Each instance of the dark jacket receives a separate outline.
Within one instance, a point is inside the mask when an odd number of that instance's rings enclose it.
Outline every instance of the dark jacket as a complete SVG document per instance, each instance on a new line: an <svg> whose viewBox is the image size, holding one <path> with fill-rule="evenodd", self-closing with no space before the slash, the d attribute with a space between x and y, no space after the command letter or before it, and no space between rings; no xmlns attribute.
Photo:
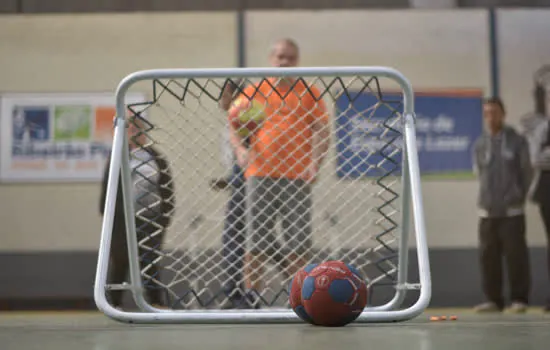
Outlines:
<svg viewBox="0 0 550 350"><path fill-rule="evenodd" d="M478 205L482 216L510 216L522 214L532 177L532 169L528 144L525 138L510 127L506 126L500 134L494 137L485 133L476 140L473 151L473 156L475 171L479 179Z"/></svg>
<svg viewBox="0 0 550 350"><path fill-rule="evenodd" d="M150 146L143 149L153 156L153 158L156 163L160 173L158 184L160 196L162 201L160 207L161 215L154 218L154 221L165 228L169 226L175 207L174 189L170 167L168 163L156 148ZM114 230L125 229L125 224L121 175L119 175L119 181L116 200L114 223ZM104 215L107 188L110 162L110 157L109 155L105 168L100 197L100 205L99 210L101 215Z"/></svg>
<svg viewBox="0 0 550 350"><path fill-rule="evenodd" d="M531 155L533 166L535 170L535 175L530 190L529 198L536 204L546 204L550 203L550 122L546 119L542 124L538 125L537 130L530 135L531 151Z"/></svg>

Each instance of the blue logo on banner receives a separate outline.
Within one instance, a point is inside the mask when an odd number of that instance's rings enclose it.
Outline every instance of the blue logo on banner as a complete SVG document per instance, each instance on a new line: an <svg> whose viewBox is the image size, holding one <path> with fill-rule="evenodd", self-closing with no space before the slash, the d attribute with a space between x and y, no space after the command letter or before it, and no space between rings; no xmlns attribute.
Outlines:
<svg viewBox="0 0 550 350"><path fill-rule="evenodd" d="M13 124L13 138L15 142L45 141L49 139L49 119L50 113L48 107L15 107L13 110L12 126Z"/></svg>
<svg viewBox="0 0 550 350"><path fill-rule="evenodd" d="M368 93L352 93L343 95L336 101L337 115L336 123L337 129L337 176L342 178L375 177L391 174L396 175L401 174L402 146L402 122L398 115L403 111L400 95L384 94L384 103L380 103L378 97ZM419 161L422 174L443 174L472 173L472 150L473 144L482 131L482 96L438 95L420 94L415 97L416 126Z"/></svg>

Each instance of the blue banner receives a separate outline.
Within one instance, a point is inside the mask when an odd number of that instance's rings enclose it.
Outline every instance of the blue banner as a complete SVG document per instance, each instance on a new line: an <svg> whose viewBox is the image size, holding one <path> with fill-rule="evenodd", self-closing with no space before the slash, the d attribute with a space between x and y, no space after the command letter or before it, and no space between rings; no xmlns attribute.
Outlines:
<svg viewBox="0 0 550 350"><path fill-rule="evenodd" d="M339 178L377 177L388 175L397 175L401 174L402 144L402 121L399 114L403 112L402 99L398 94L384 94L382 99L372 93L350 92L341 96L336 102L337 172ZM416 126L419 161L422 175L458 175L472 172L472 150L473 144L482 131L482 93L477 94L456 92L441 94L418 93L415 97Z"/></svg>

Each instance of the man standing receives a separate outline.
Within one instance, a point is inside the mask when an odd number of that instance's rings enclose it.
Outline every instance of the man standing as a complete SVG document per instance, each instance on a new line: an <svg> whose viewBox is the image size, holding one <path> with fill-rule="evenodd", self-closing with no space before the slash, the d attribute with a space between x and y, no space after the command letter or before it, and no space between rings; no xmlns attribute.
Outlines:
<svg viewBox="0 0 550 350"><path fill-rule="evenodd" d="M311 189L329 146L329 124L328 115L317 88L307 85L304 81L287 78L266 78L259 83L246 87L229 112L230 119L238 111L241 99L255 100L264 105L266 117L262 124L250 137L250 144L248 148L231 125L231 141L238 163L245 171L247 197L248 239L246 265L246 286L250 294L256 293L260 290L265 262L279 252L276 239L273 233L277 217L281 218L286 244L281 248L287 251L286 259L287 274L291 276L300 268L306 264L308 259L306 255L311 246ZM282 39L275 43L270 53L270 64L275 67L292 67L297 65L299 60L299 48L292 39Z"/></svg>
<svg viewBox="0 0 550 350"><path fill-rule="evenodd" d="M525 204L532 173L528 144L524 137L505 124L505 108L501 98L494 97L486 100L483 105L485 131L476 142L474 148L474 167L479 179L479 190L478 203L480 215L479 227L480 257L483 291L489 301L476 307L477 312L501 312L505 306L502 292L502 260L505 256L510 286L511 300L510 310L514 312L525 312L527 308L530 288L530 272L528 250L526 240L526 225L524 211Z"/></svg>
<svg viewBox="0 0 550 350"><path fill-rule="evenodd" d="M225 308L245 308L249 307L248 300L245 298L242 272L244 263L246 231L246 215L245 211L246 205L246 193L244 172L236 162L229 140L229 134L226 141L224 139L223 150L224 161L229 169L229 181L226 182L230 192L229 199L226 206L222 239L223 248L222 251L224 268L227 278L224 282L223 289L225 294L228 298L229 303ZM229 80L222 92L219 105L224 111L228 111L234 98L242 88L239 84Z"/></svg>
<svg viewBox="0 0 550 350"><path fill-rule="evenodd" d="M223 282L223 290L229 302L224 308L252 308L253 298L245 293L243 274L246 234L246 189L244 171L235 159L230 140L230 131L228 126L224 139L222 153L225 164L229 170L229 178L226 182L230 192L225 214L222 239L223 266L228 278ZM226 85L222 92L219 104L224 111L228 111L233 101L244 88L243 80L235 82L228 80ZM280 252L271 257L280 269L285 269L286 263ZM250 139L243 139L242 143L247 149L250 145ZM279 244L274 241L273 246L276 251L280 250ZM261 306L255 304L255 309Z"/></svg>
<svg viewBox="0 0 550 350"><path fill-rule="evenodd" d="M541 86L537 86L535 97L537 107L536 112L532 119L534 125L530 128L526 127L525 133L529 141L531 148L531 159L535 170L535 174L529 194L530 200L537 205L545 228L547 239L547 269L550 282L550 126L550 122L546 114L546 89ZM550 291L545 307L545 311L550 312Z"/></svg>

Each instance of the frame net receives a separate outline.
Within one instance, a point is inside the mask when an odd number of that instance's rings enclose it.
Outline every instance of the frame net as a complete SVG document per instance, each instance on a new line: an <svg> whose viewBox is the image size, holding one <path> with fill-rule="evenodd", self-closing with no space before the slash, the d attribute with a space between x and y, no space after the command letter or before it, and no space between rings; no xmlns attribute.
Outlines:
<svg viewBox="0 0 550 350"><path fill-rule="evenodd" d="M330 259L343 260L359 269L367 281L370 308L386 304L404 282L398 278L408 264L399 256L406 253L407 241L403 230L402 189L403 124L401 115L403 99L392 80L374 76L368 77L356 75L344 78L336 76L294 77L292 88L282 89L277 81L266 77L157 79L141 82L139 88L147 91L149 102L127 105L130 125L136 124L138 132L130 137L130 164L133 207L125 206L135 216L141 280L145 292L155 290L162 295L164 307L175 309L221 309L234 306L234 297L253 294L253 298L245 298L245 308L288 308L289 283L296 258L302 264L317 263ZM287 187L299 182L277 180L269 175L252 189L250 179L244 180L233 172L234 154L227 140L228 113L219 107L223 91L230 85L238 86L235 94L250 100L260 98L269 118L279 118L279 123L303 123L308 120L307 125L291 125L271 140L279 151L270 153L270 171L284 177L300 167L301 157L311 157L305 152L286 152L286 143L297 143L307 132L318 133L325 127L329 132L330 144L316 180L310 187ZM324 105L327 123L312 131L312 108ZM262 280L252 290L244 284L245 271L251 271ZM248 254L253 251L266 257L251 265L245 264ZM259 122L257 133L268 124ZM246 147L254 148L259 136ZM300 118L288 117L301 111ZM249 86L268 86L250 90Z"/></svg>

